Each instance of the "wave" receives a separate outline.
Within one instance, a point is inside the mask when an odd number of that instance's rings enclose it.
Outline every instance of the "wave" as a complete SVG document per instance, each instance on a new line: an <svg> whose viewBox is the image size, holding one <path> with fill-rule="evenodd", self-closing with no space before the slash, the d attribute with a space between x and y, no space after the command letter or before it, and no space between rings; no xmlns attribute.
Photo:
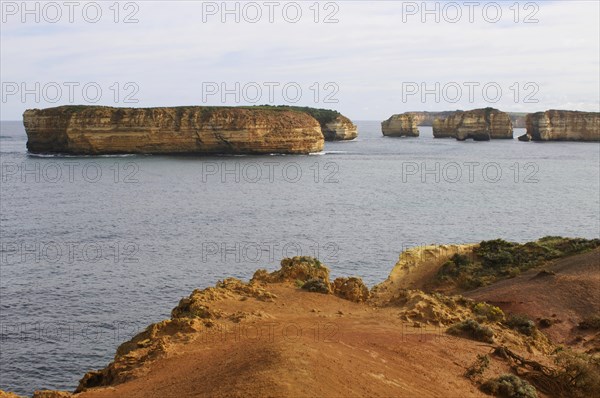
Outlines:
<svg viewBox="0 0 600 398"><path fill-rule="evenodd" d="M41 154L27 153L28 157L41 158L116 158L131 157L140 156L140 154L116 154L94 155L83 155L61 154Z"/></svg>

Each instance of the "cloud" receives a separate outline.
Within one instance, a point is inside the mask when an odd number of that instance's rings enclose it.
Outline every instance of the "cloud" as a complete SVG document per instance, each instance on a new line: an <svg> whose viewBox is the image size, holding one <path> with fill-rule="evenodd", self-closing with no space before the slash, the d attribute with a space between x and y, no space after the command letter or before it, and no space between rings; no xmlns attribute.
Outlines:
<svg viewBox="0 0 600 398"><path fill-rule="evenodd" d="M282 12L285 2L275 9L273 23L268 22L266 2L254 2L263 14L257 23L234 22L235 14L225 14L226 24L221 21L222 14L206 15L207 6L220 6L222 2L148 2L135 2L139 9L125 9L121 2L117 23L110 3L102 3L102 20L90 24L75 12L74 24L63 18L58 23L32 22L21 23L21 15L2 15L7 21L1 25L1 79L3 83L25 83L28 88L53 82L98 83L103 91L99 104L114 105L114 82L119 83L119 106L125 106L123 84L133 81L139 88L137 106L203 104L202 82L225 83L228 88L255 82L264 88L260 103L269 103L267 82L278 82L275 103L287 103L280 87L295 81L303 90L299 104L338 109L354 119L383 119L394 113L410 110L435 110L477 107L491 105L507 110L534 111L550 108L573 108L597 111L600 101L600 31L597 16L600 12L599 3L587 1L520 3L517 23L513 2L503 3L502 17L496 24L484 20L483 7L492 3L484 2L475 10L473 23L469 22L465 2L456 2L464 15L458 23L448 22L455 14L441 14L448 3L426 3L430 10L438 5L440 22L436 23L433 14L406 14L410 6L421 7L422 2L388 2L382 1L320 2L318 16L312 2L298 2L303 13L298 23L289 23ZM494 104L477 89L473 102L464 91L458 102L436 101L434 95L415 95L403 100L402 87L411 82L424 83L426 88L462 85L466 82L495 83L503 90L500 100ZM69 102L65 92L55 104L28 95L23 102L18 94L3 98L1 119L19 119L25 108L53 106ZM339 103L323 103L323 99L334 91L322 88L330 81L339 88L334 97ZM524 97L536 90L525 89L526 83L536 83L538 90L534 97L539 103L525 103ZM125 24L121 20L133 10L139 23ZM525 24L522 20L531 13L539 23ZM76 90L75 103L86 103L82 93ZM209 98L208 104L221 104L221 97L216 95ZM238 2L238 10L254 11L246 3ZM327 16L338 19L338 23L322 23ZM230 94L225 104L236 105ZM228 2L228 8L236 7L235 2ZM528 3L540 8L525 8Z"/></svg>

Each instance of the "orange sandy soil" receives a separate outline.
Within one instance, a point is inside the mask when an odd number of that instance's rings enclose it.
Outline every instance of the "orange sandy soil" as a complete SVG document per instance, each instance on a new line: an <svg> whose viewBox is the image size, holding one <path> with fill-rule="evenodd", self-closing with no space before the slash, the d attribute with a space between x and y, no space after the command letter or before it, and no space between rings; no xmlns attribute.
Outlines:
<svg viewBox="0 0 600 398"><path fill-rule="evenodd" d="M465 375L466 369L474 363L478 354L490 354L496 345L505 344L524 357L545 363L550 359L543 352L504 331L493 345L447 335L445 326L435 327L436 322L406 322L407 307L386 301L402 290L402 279L389 279L375 290L375 296L365 303L357 303L329 294L313 293L297 288L292 281L253 285L249 291L241 292L235 284L228 288L192 294L196 312L205 304L210 311L205 319L185 318L186 305L180 302L174 319L148 330L127 344L131 347L118 354L118 366L109 371L116 379L106 379L108 386L91 388L73 396L79 398L140 397L380 397L487 397ZM590 252L555 261L516 277L464 294L478 301L488 301L502 307L505 311L527 314L532 318L545 317L561 321L544 330L556 342L562 341L585 350L599 345L598 336L583 334L576 326L580 319L600 311L600 248ZM511 372L506 362L491 355L490 367L484 375L488 378ZM428 258L422 268L416 263L408 269L414 278L440 264L441 256L433 256L435 264ZM426 300L410 307L428 315L427 298L418 293L417 300ZM396 274L406 273L406 266L395 268ZM552 271L538 276L541 269ZM583 337L573 342L574 335ZM538 390L539 398L547 397Z"/></svg>
<svg viewBox="0 0 600 398"><path fill-rule="evenodd" d="M593 344L600 347L600 341L594 339L595 332L586 332L576 327L586 317L600 314L600 248L590 252L553 261L542 267L530 270L515 278L501 281L493 284L464 294L464 296L480 301L485 301L498 306L507 313L525 314L534 320L541 318L549 319L555 323L551 326L542 330L554 343L575 346L581 345L581 348L586 349ZM549 274L539 274L543 270L551 272Z"/></svg>
<svg viewBox="0 0 600 398"><path fill-rule="evenodd" d="M485 397L463 374L478 353L489 353L489 346L469 340L450 337L433 328L427 330L404 326L398 319L397 311L391 308L375 309L365 304L354 303L334 296L306 292L289 285L272 284L267 289L278 296L274 303L253 300L219 301L213 305L228 312L245 311L262 311L265 319L239 324L236 333L209 333L195 342L171 347L167 356L152 363L147 374L136 379L113 387L95 389L76 395L82 398L119 397L288 397L309 396L332 397ZM257 337L257 327L263 331L262 336Z"/></svg>

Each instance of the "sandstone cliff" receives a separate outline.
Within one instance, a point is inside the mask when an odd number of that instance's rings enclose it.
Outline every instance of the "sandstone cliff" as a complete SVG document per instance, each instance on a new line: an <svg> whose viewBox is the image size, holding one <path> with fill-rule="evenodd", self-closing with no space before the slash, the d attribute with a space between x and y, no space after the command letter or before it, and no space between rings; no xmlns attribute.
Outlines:
<svg viewBox="0 0 600 398"><path fill-rule="evenodd" d="M404 136L409 137L419 137L419 131L417 127L417 117L410 113L392 115L389 119L381 123L383 136L400 137Z"/></svg>
<svg viewBox="0 0 600 398"><path fill-rule="evenodd" d="M324 142L319 123L308 114L287 109L208 107L138 108L118 108L94 106L62 106L54 108L26 110L23 116L24 124L28 137L27 149L34 153L66 153L77 154L162 153L219 154L260 154L275 153L302 154L322 151Z"/></svg>
<svg viewBox="0 0 600 398"><path fill-rule="evenodd" d="M352 123L348 118L342 115L339 115L333 120L327 123L321 124L321 128L326 141L349 140L355 139L358 135L357 126Z"/></svg>
<svg viewBox="0 0 600 398"><path fill-rule="evenodd" d="M487 141L491 139L513 139L513 129L510 117L505 113L493 108L485 108L468 111L460 111L456 112L444 119L435 119L433 127L433 134L435 138L453 137L459 140L473 139L477 141Z"/></svg>
<svg viewBox="0 0 600 398"><path fill-rule="evenodd" d="M267 108L282 109L288 109L306 113L315 118L319 122L325 140L329 141L350 140L355 139L358 135L358 130L356 125L351 122L351 120L337 111L328 109L306 107L288 106L279 106L273 107L271 106Z"/></svg>
<svg viewBox="0 0 600 398"><path fill-rule="evenodd" d="M456 111L445 111L433 112L427 111L407 112L415 117L418 126L433 126L435 119L444 119L457 112L461 112L458 110ZM507 112L511 120L514 128L526 128L526 113Z"/></svg>
<svg viewBox="0 0 600 398"><path fill-rule="evenodd" d="M534 141L600 141L600 112L586 112L555 110L545 111L527 115L527 134L528 138ZM523 140L529 140L524 137Z"/></svg>
<svg viewBox="0 0 600 398"><path fill-rule="evenodd" d="M386 280L373 288L373 294L381 301L388 301L402 290L409 289L423 289L428 287L428 283L432 280L439 269L448 259L457 254L471 256L474 248L476 244L464 244L462 245L431 245L412 248L401 253L398 261L393 268Z"/></svg>

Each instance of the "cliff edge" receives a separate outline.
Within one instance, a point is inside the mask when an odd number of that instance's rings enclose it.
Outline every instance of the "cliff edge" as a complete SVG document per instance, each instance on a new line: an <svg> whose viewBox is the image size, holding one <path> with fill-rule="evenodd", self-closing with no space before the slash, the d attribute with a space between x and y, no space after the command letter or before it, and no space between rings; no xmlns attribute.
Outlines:
<svg viewBox="0 0 600 398"><path fill-rule="evenodd" d="M54 108L26 110L23 115L23 122L28 136L27 149L33 153L59 153L92 155L136 153L151 154L266 154L272 153L303 154L322 151L324 144L324 139L318 122L308 114L285 109L209 107L137 108L119 108L95 106L63 106Z"/></svg>
<svg viewBox="0 0 600 398"><path fill-rule="evenodd" d="M452 114L444 119L436 119L433 124L433 134L435 138L455 138L461 141L472 139L476 141L488 141L491 139L513 139L513 129L512 122L508 114L493 108L484 108L467 111L459 111Z"/></svg>
<svg viewBox="0 0 600 398"><path fill-rule="evenodd" d="M587 112L556 110L550 110L548 111L529 114L526 121L527 129L527 134L519 138L523 141L583 141L596 142L600 141L600 112Z"/></svg>

